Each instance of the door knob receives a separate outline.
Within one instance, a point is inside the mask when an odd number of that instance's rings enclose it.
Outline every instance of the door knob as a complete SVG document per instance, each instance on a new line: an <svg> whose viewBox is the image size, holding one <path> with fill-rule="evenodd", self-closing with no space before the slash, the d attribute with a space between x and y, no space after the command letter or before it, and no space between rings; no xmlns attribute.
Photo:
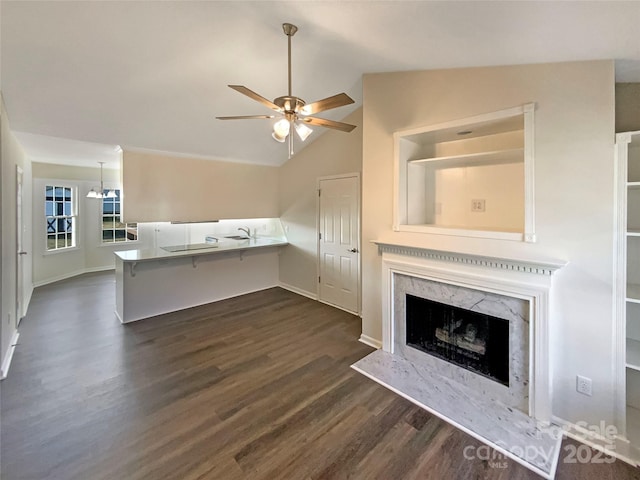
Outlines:
<svg viewBox="0 0 640 480"><path fill-rule="evenodd" d="M358 251L358 249L357 248L354 248L347 250L352 253L357 253Z"/></svg>
<svg viewBox="0 0 640 480"><path fill-rule="evenodd" d="M19 250L18 255L27 255L27 252L25 251L20 251Z"/></svg>

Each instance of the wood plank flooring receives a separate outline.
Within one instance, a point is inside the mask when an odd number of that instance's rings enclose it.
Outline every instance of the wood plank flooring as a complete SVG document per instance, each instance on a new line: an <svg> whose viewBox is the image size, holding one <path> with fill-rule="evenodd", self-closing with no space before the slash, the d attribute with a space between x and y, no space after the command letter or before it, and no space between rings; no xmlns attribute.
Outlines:
<svg viewBox="0 0 640 480"><path fill-rule="evenodd" d="M1 383L1 473L4 480L239 479L497 479L535 479L539 477L511 460L465 459L464 451L474 451L482 444L350 369L349 365L372 350L359 342L360 320L354 316L277 288L122 326L114 317L114 276L110 273L85 275L37 289L20 328L21 335L8 378ZM640 479L639 471L621 462L600 465L560 464L557 479Z"/></svg>

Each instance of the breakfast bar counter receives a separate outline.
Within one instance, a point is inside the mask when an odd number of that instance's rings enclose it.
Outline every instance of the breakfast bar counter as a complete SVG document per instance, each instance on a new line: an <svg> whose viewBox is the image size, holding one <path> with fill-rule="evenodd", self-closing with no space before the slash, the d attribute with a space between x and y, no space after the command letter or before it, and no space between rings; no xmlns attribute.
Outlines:
<svg viewBox="0 0 640 480"><path fill-rule="evenodd" d="M133 250L118 251L114 254L124 262L136 262L153 261L161 259L207 255L232 251L243 251L251 249L265 248L288 245L288 241L275 238L258 237L244 240L229 240L223 239L216 243L206 243L165 247L158 247L153 249Z"/></svg>
<svg viewBox="0 0 640 480"><path fill-rule="evenodd" d="M207 243L169 246L139 250L115 251L116 277L116 314L122 324L273 287L278 285L278 250L288 244L285 239L266 237L244 239L221 239L216 243Z"/></svg>

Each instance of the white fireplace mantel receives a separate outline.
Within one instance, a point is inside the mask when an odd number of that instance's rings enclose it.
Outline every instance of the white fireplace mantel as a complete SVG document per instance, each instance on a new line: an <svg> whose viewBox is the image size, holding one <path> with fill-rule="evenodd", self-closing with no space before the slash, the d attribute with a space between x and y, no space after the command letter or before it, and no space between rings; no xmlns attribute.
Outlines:
<svg viewBox="0 0 640 480"><path fill-rule="evenodd" d="M525 259L510 257L502 257L481 255L411 246L403 244L395 244L387 242L377 241L371 241L378 246L379 253L392 253L401 255L418 257L444 261L474 265L493 268L545 275L551 275L559 269L567 265L568 262L563 260L549 260Z"/></svg>

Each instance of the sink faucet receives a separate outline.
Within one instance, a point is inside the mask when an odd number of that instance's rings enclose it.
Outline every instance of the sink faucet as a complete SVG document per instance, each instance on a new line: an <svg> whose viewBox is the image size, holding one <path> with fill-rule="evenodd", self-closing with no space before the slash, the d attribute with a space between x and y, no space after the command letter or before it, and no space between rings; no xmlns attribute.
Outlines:
<svg viewBox="0 0 640 480"><path fill-rule="evenodd" d="M246 228L238 228L239 231L241 231L245 232L248 237L251 237L250 228L248 227Z"/></svg>

